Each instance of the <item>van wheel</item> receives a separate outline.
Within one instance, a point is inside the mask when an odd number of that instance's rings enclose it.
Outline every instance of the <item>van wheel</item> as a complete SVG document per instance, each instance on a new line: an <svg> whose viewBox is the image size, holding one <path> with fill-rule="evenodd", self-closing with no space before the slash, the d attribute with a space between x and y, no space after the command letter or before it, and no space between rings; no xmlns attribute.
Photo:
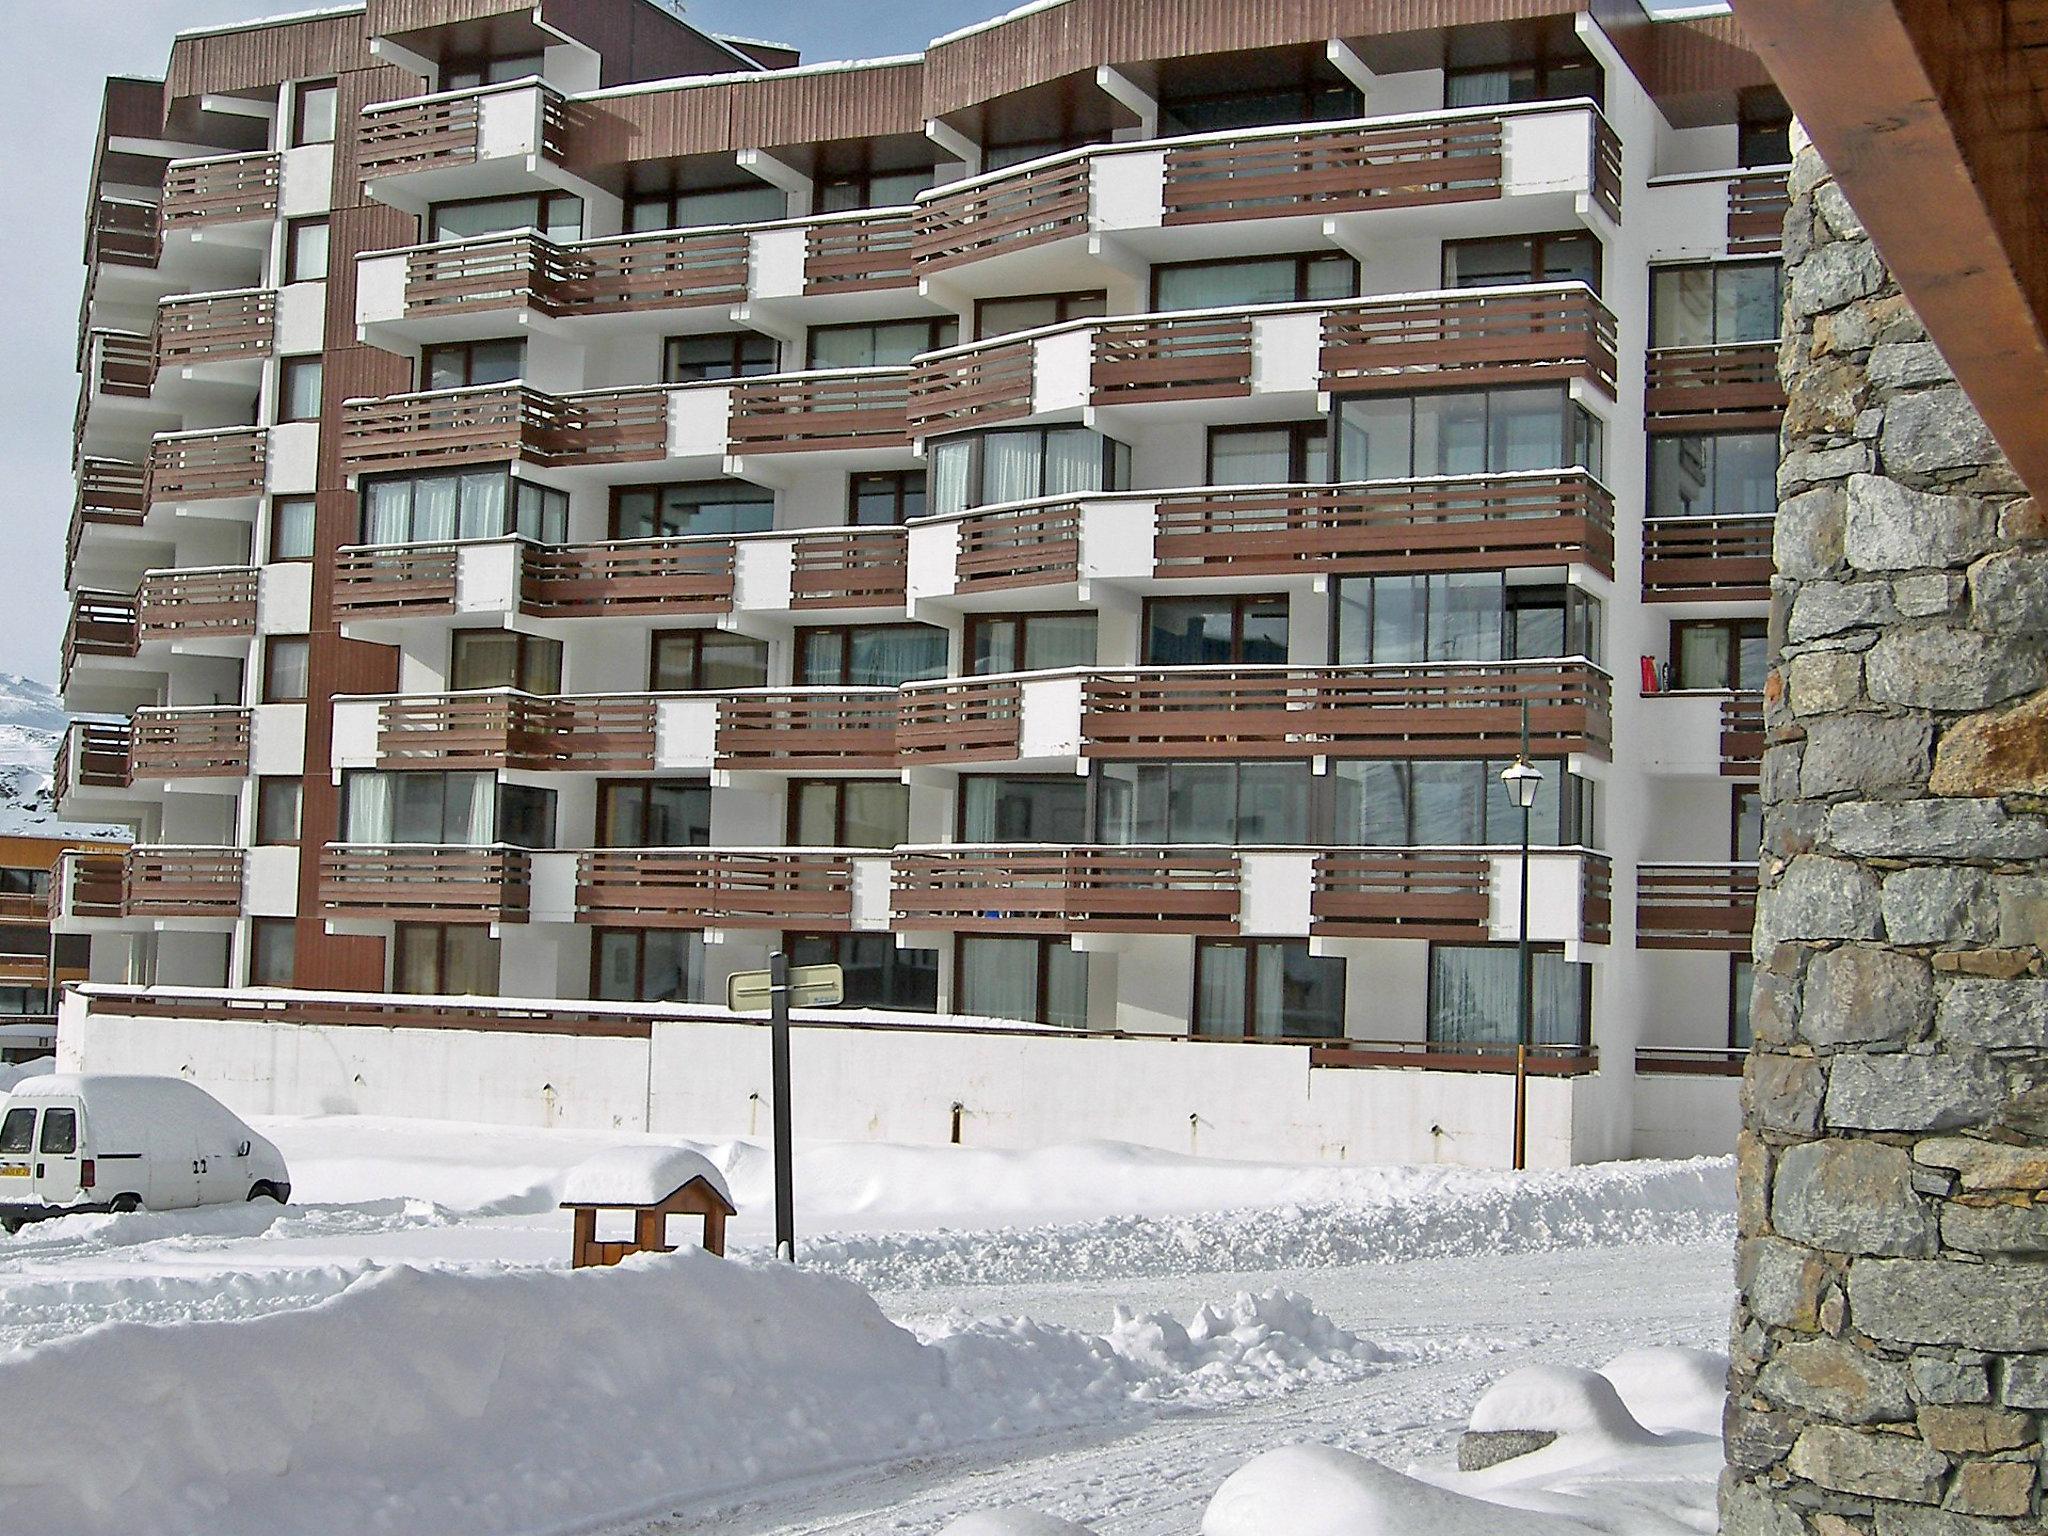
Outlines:
<svg viewBox="0 0 2048 1536"><path fill-rule="evenodd" d="M283 1199L276 1187L268 1181L263 1181L253 1185L247 1198L251 1203L261 1200L268 1200L283 1205Z"/></svg>
<svg viewBox="0 0 2048 1536"><path fill-rule="evenodd" d="M124 1193L113 1198L109 1204L109 1210L114 1213L123 1214L136 1212L141 1209L140 1197L132 1193Z"/></svg>

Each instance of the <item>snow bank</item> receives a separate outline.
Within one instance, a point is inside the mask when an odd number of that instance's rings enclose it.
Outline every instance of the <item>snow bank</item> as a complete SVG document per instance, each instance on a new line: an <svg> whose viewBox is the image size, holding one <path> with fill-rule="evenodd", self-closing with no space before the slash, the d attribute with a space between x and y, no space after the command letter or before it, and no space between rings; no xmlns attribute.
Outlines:
<svg viewBox="0 0 2048 1536"><path fill-rule="evenodd" d="M723 1173L705 1156L688 1148L656 1145L620 1145L577 1163L563 1178L559 1187L560 1204L641 1207L658 1203L699 1177L730 1207L734 1204Z"/></svg>
<svg viewBox="0 0 2048 1536"><path fill-rule="evenodd" d="M1507 1507L1427 1484L1364 1457L1324 1445L1297 1445L1265 1453L1231 1475L1212 1498L1202 1519L1201 1536L1413 1536L1583 1536L1588 1528L1574 1520Z"/></svg>
<svg viewBox="0 0 2048 1536"><path fill-rule="evenodd" d="M1090 1536L1089 1527L1026 1510L1009 1509L972 1514L951 1523L940 1532L940 1536Z"/></svg>
<svg viewBox="0 0 2048 1536"><path fill-rule="evenodd" d="M1729 1369L1729 1356L1718 1351L1672 1346L1662 1346L1627 1351L1601 1368L1600 1374L1612 1383L1630 1414L1645 1427L1656 1431L1719 1435Z"/></svg>
<svg viewBox="0 0 2048 1536"><path fill-rule="evenodd" d="M205 1529L212 1536L272 1536L279 1530L432 1530L439 1536L497 1536L706 1501L782 1479L932 1453L952 1446L1151 1413L1159 1404L1225 1401L1375 1368L1383 1353L1331 1325L1298 1297L1276 1292L1205 1310L1186 1327L1121 1315L1107 1337L1023 1322L949 1322L922 1339L888 1322L871 1298L850 1283L777 1265L751 1267L689 1251L594 1271L379 1269L315 1306L230 1323L116 1324L0 1357L0 1401L39 1403L37 1435L0 1439L0 1530L60 1530L80 1536Z"/></svg>
<svg viewBox="0 0 2048 1536"><path fill-rule="evenodd" d="M1631 1415L1611 1380L1593 1371L1553 1365L1536 1365L1520 1369L1494 1383L1476 1404L1468 1426L1473 1432L1548 1431L1561 1436L1592 1436L1614 1447L1648 1444L1656 1438Z"/></svg>

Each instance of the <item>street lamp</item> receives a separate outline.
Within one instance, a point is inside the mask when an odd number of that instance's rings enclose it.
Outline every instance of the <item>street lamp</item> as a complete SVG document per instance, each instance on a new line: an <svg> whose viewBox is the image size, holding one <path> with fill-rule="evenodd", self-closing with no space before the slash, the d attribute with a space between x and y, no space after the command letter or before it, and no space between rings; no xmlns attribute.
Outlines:
<svg viewBox="0 0 2048 1536"><path fill-rule="evenodd" d="M1531 1043L1531 984L1532 958L1529 933L1529 870L1531 831L1531 813L1545 775L1529 759L1529 718L1526 700L1522 709L1520 754L1500 775L1512 804L1521 812L1521 828L1519 885L1518 998L1513 1151L1513 1166L1518 1172L1526 1167L1528 1050Z"/></svg>

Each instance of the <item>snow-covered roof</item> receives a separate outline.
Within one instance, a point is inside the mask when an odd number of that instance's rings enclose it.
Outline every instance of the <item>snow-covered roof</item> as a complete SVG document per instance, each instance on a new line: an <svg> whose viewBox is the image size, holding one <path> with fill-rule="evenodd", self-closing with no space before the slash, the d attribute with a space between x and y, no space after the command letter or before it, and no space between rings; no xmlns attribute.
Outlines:
<svg viewBox="0 0 2048 1536"><path fill-rule="evenodd" d="M722 1172L703 1155L688 1148L626 1145L610 1148L576 1165L565 1174L559 1195L562 1205L647 1206L658 1204L695 1179L702 1178L730 1209L734 1203Z"/></svg>
<svg viewBox="0 0 2048 1536"><path fill-rule="evenodd" d="M329 6L250 19L180 29L174 36L180 38L225 34L342 15L362 13L367 8L362 0L353 3Z"/></svg>
<svg viewBox="0 0 2048 1536"><path fill-rule="evenodd" d="M1002 14L955 30L932 40L931 47L935 47L992 29L1026 16L1067 4L1070 0L1031 0L1033 1Z"/></svg>
<svg viewBox="0 0 2048 1536"><path fill-rule="evenodd" d="M727 33L713 34L718 41L743 47L762 47L795 53L801 51L796 44L768 39L750 37Z"/></svg>

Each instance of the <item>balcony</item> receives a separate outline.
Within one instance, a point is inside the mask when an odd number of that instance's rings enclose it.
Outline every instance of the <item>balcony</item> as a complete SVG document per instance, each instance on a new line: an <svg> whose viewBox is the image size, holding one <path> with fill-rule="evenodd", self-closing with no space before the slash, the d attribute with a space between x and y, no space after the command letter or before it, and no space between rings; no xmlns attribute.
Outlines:
<svg viewBox="0 0 2048 1536"><path fill-rule="evenodd" d="M975 346L943 352L918 364L909 385L908 423L911 435L922 436L1015 420L1035 413L1037 341L1029 340Z"/></svg>
<svg viewBox="0 0 2048 1536"><path fill-rule="evenodd" d="M564 167L572 116L578 111L558 91L531 79L365 106L357 125L355 146L359 173L368 191L380 201L421 214L435 201L531 191L542 185L577 186Z"/></svg>
<svg viewBox="0 0 2048 1536"><path fill-rule="evenodd" d="M1082 554L1083 504L1078 498L980 511L955 520L953 591L958 594L976 594L1074 582L1079 579Z"/></svg>
<svg viewBox="0 0 2048 1536"><path fill-rule="evenodd" d="M900 695L894 688L756 690L728 695L716 700L715 763L722 770L805 772L897 771L896 735Z"/></svg>
<svg viewBox="0 0 2048 1536"><path fill-rule="evenodd" d="M1096 406L1247 397L1253 393L1254 323L1248 314L1203 314L1106 322L1093 329L1092 401Z"/></svg>
<svg viewBox="0 0 2048 1536"><path fill-rule="evenodd" d="M1024 756L1023 737L1027 684L1018 677L1003 677L910 684L903 690L896 743L905 762L927 761L942 765L1015 760Z"/></svg>
<svg viewBox="0 0 2048 1536"><path fill-rule="evenodd" d="M914 215L912 245L914 264L919 273L937 272L994 255L1022 252L1088 229L1090 212L1090 163L1086 157L1071 157L990 178L927 198Z"/></svg>
<svg viewBox="0 0 2048 1536"><path fill-rule="evenodd" d="M805 233L806 248L803 269L803 294L808 297L842 294L859 294L916 287L913 252L917 222L912 214L862 214L841 218L823 218L810 224Z"/></svg>
<svg viewBox="0 0 2048 1536"><path fill-rule="evenodd" d="M1746 953L1751 949L1757 907L1758 873L1755 863L1640 863L1637 874L1637 947Z"/></svg>
<svg viewBox="0 0 2048 1536"><path fill-rule="evenodd" d="M561 618L636 614L720 614L732 611L735 593L736 545L728 539L675 538L558 546L523 545L522 608L536 617Z"/></svg>
<svg viewBox="0 0 2048 1536"><path fill-rule="evenodd" d="M560 397L515 384L346 401L342 457L348 475L514 459L551 467L659 461L667 456L668 396L661 388L598 391Z"/></svg>
<svg viewBox="0 0 2048 1536"><path fill-rule="evenodd" d="M1316 855L1311 909L1313 934L1326 937L1419 939L1446 942L1513 942L1520 934L1520 855L1517 849L1455 848L1355 848ZM1529 875L1529 933L1537 942L1605 944L1612 934L1611 865L1603 855L1570 849L1532 849Z"/></svg>
<svg viewBox="0 0 2048 1536"><path fill-rule="evenodd" d="M910 445L909 418L911 371L905 368L855 370L738 381L731 389L729 433L732 454L754 454L861 449L907 449Z"/></svg>
<svg viewBox="0 0 2048 1536"><path fill-rule="evenodd" d="M154 379L153 340L145 334L95 328L87 334L85 373L89 395L148 400L152 392Z"/></svg>
<svg viewBox="0 0 2048 1536"><path fill-rule="evenodd" d="M375 764L382 768L514 769L531 771L652 772L656 765L657 701L654 695L544 697L505 689L482 692L350 702L337 706L335 755L338 761L351 760L344 709L375 708Z"/></svg>
<svg viewBox="0 0 2048 1536"><path fill-rule="evenodd" d="M166 233L181 233L227 225L274 220L279 208L282 160L279 154L267 151L171 162L165 176L162 224Z"/></svg>
<svg viewBox="0 0 2048 1536"><path fill-rule="evenodd" d="M87 456L79 462L75 500L67 536L66 557L67 586L85 541L88 527L136 529L143 527L147 508L144 467L134 462Z"/></svg>
<svg viewBox="0 0 2048 1536"><path fill-rule="evenodd" d="M158 306L154 342L154 369L159 373L170 369L191 370L238 362L260 362L274 349L278 295L272 290L256 289L166 299Z"/></svg>
<svg viewBox="0 0 2048 1536"><path fill-rule="evenodd" d="M1408 392L1421 388L1476 388L1502 384L1581 380L1614 397L1616 321L1600 300L1581 284L1564 287L1501 288L1475 293L1435 294L1334 306L1324 320L1321 366L1328 390L1338 394Z"/></svg>
<svg viewBox="0 0 2048 1536"><path fill-rule="evenodd" d="M74 720L69 723L53 760L52 800L61 808L68 797L82 789L125 790L130 784L129 763L132 733L128 723Z"/></svg>
<svg viewBox="0 0 2048 1536"><path fill-rule="evenodd" d="M1781 250L1784 222L1790 208L1789 169L1735 175L1728 181L1726 234L1730 254L1774 254Z"/></svg>
<svg viewBox="0 0 2048 1536"><path fill-rule="evenodd" d="M128 779L246 778L250 769L252 715L248 708L231 706L141 709L135 712L127 759Z"/></svg>
<svg viewBox="0 0 2048 1536"><path fill-rule="evenodd" d="M1645 602L1697 602L1768 601L1774 565L1774 514L1646 519L1644 524L1643 593Z"/></svg>
<svg viewBox="0 0 2048 1536"><path fill-rule="evenodd" d="M158 205L145 201L101 194L95 198L91 209L86 259L88 266L106 265L153 269L158 265L161 252Z"/></svg>
<svg viewBox="0 0 2048 1536"><path fill-rule="evenodd" d="M1778 430L1788 400L1778 379L1776 342L1760 342L1718 346L1657 348L1647 353L1645 409L1648 430L1654 433L1721 430Z"/></svg>
<svg viewBox="0 0 2048 1536"><path fill-rule="evenodd" d="M913 931L1021 933L1046 932L1231 934L1237 931L1242 891L1239 858L1230 851L1203 849L1074 848L963 848L900 852L894 863L894 917L897 928Z"/></svg>
<svg viewBox="0 0 2048 1536"><path fill-rule="evenodd" d="M134 657L139 639L136 599L123 594L82 588L74 593L72 611L64 638L62 662L64 679L68 682L78 658L85 656Z"/></svg>
<svg viewBox="0 0 2048 1536"><path fill-rule="evenodd" d="M340 620L397 619L454 613L463 546L454 544L362 547L341 551L337 563L332 604Z"/></svg>
<svg viewBox="0 0 2048 1536"><path fill-rule="evenodd" d="M1518 1070L1515 1047L1497 1044L1465 1044L1437 1041L1394 1041L1348 1040L1311 1045L1310 1064L1315 1069L1402 1069L1509 1074ZM1531 1077L1571 1078L1599 1071L1599 1051L1589 1046L1539 1044L1530 1046L1523 1067Z"/></svg>
<svg viewBox="0 0 2048 1536"><path fill-rule="evenodd" d="M236 918L242 907L244 851L238 848L149 846L130 849L125 856L119 916L130 918Z"/></svg>
<svg viewBox="0 0 2048 1536"><path fill-rule="evenodd" d="M847 929L853 926L857 855L838 850L784 850L760 851L647 849L607 849L581 853L577 866L577 920L605 926L690 929L755 928ZM886 863L886 855L876 855L871 862Z"/></svg>
<svg viewBox="0 0 2048 1536"><path fill-rule="evenodd" d="M1645 695L1644 702L1652 726L1642 744L1644 767L1653 774L1698 778L1757 778L1766 743L1762 693L1734 693L1719 691L1672 691Z"/></svg>
<svg viewBox="0 0 2048 1536"><path fill-rule="evenodd" d="M1176 667L1084 675L1081 730L1087 757L1108 760L1313 757L1374 758L1511 756L1519 747L1526 704L1531 748L1544 755L1580 753L1606 757L1611 740L1610 681L1587 661L1567 660L1308 669L1283 667L1212 668Z"/></svg>
<svg viewBox="0 0 2048 1536"><path fill-rule="evenodd" d="M150 503L181 503L250 498L261 494L267 482L268 434L263 428L248 427L161 434L153 440L147 474L147 498Z"/></svg>
<svg viewBox="0 0 2048 1536"><path fill-rule="evenodd" d="M791 608L802 611L830 608L904 608L908 579L908 531L899 527L844 528L800 531L794 539L791 561Z"/></svg>
<svg viewBox="0 0 2048 1536"><path fill-rule="evenodd" d="M1333 130L1304 129L1172 147L1166 153L1164 222L1171 226L1256 218L1496 199L1503 195L1503 127L1499 117L1485 116Z"/></svg>
<svg viewBox="0 0 2048 1536"><path fill-rule="evenodd" d="M147 642L195 637L234 638L254 636L257 621L260 572L254 567L219 567L150 572L143 579L136 599L140 640Z"/></svg>
<svg viewBox="0 0 2048 1536"><path fill-rule="evenodd" d="M1743 1074L1749 1051L1741 1047L1639 1047L1634 1061L1638 1076L1699 1076L1740 1078Z"/></svg>
<svg viewBox="0 0 2048 1536"><path fill-rule="evenodd" d="M501 847L329 845L321 852L318 897L322 912L327 918L375 922L420 920L449 923L524 922L530 907L530 854L525 850Z"/></svg>

